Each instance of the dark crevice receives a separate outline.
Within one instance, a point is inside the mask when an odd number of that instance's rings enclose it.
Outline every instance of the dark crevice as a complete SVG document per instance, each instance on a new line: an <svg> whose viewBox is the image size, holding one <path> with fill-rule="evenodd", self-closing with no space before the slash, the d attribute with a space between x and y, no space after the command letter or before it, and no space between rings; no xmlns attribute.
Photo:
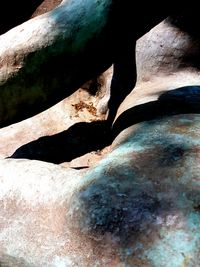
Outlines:
<svg viewBox="0 0 200 267"><path fill-rule="evenodd" d="M11 158L22 158L35 159L55 163L61 163L66 161L70 161L89 152L103 149L105 146L110 145L115 137L122 131L130 126L143 121L151 120L165 116L171 116L179 114L200 113L200 86L188 86L179 88L162 94L157 101L154 101L133 107L122 113L115 122L112 129L110 122L104 121L98 121L89 123L85 122L76 123L68 129L55 135L42 137L36 140L22 146L15 151ZM182 153L180 151L176 153Z"/></svg>
<svg viewBox="0 0 200 267"><path fill-rule="evenodd" d="M60 164L58 163L66 162L90 152L100 150L111 143L110 132L110 128L106 121L97 121L92 123L83 122L77 123L72 126L68 129L60 133L50 136L45 136L38 139L22 146L15 151L11 157L12 158L23 158L32 159L55 163Z"/></svg>
<svg viewBox="0 0 200 267"><path fill-rule="evenodd" d="M162 93L158 99L158 100L135 106L127 110L120 115L115 122L113 126L113 138L115 138L120 132L134 124L144 121L148 121L157 118L165 116L171 116L181 114L200 113L200 86L187 86L179 88L169 91Z"/></svg>

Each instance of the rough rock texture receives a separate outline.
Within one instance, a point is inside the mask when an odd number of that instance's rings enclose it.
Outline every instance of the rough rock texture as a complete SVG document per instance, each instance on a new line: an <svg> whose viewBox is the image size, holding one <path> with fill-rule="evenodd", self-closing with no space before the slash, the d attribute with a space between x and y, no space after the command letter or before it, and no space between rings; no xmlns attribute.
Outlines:
<svg viewBox="0 0 200 267"><path fill-rule="evenodd" d="M176 115L135 125L127 129L127 137L119 142L117 147L93 170L86 174L87 182L73 197L73 201L70 205L70 218L74 222L72 228L75 233L79 231L85 236L89 237L103 249L103 255L109 255L107 247L113 250L110 255L117 254L119 263L104 263L104 266L177 266L199 266L199 245L200 239L199 232L199 189L198 185L199 161L199 115Z"/></svg>
<svg viewBox="0 0 200 267"><path fill-rule="evenodd" d="M53 9L57 6L63 1L61 0L44 0L36 9L31 16L32 17L34 17L45 13L52 10Z"/></svg>
<svg viewBox="0 0 200 267"><path fill-rule="evenodd" d="M0 75L0 118L2 127L12 123L27 118L52 106L71 94L85 82L106 70L112 64L111 55L109 59L110 48L103 39L109 34L105 29L112 1L99 2L95 1L75 1L64 1L56 8L51 11L36 17L16 27L0 36L0 66L1 70Z"/></svg>
<svg viewBox="0 0 200 267"><path fill-rule="evenodd" d="M197 85L200 83L200 66L199 62L200 52L200 38L198 28L194 20L193 15L190 14L189 18L187 17L172 19L169 18L165 20L152 29L149 33L145 35L137 41L137 45L136 47L137 81L136 85L132 91L127 97L120 107L119 106L117 117L125 111L135 106L139 106L145 103L155 101L164 93L169 90L172 90L182 86ZM187 29L190 20L192 31ZM187 26L183 26L185 22Z"/></svg>
<svg viewBox="0 0 200 267"><path fill-rule="evenodd" d="M194 61L199 55L199 39L187 31L182 31L170 22L166 20L138 41L137 53L138 65L138 79L136 87L121 105L113 127L116 137L112 145L112 150L91 169L76 170L45 162L15 159L1 159L0 167L0 265L8 267L105 267L198 267L200 260L200 236L199 232L200 218L199 166L200 150L200 82L198 60Z"/></svg>
<svg viewBox="0 0 200 267"><path fill-rule="evenodd" d="M199 183L199 150L200 115L177 115L138 124L127 129L127 138L117 142L115 149L94 168L84 174L83 171L72 170L44 162L23 160L0 160L1 203L0 215L1 227L0 237L1 251L0 261L2 265L11 267L18 266L57 267L64 266L91 267L95 266L116 267L129 266L152 267L163 267L198 266L200 260L199 255L199 222L200 218L199 211L200 200Z"/></svg>
<svg viewBox="0 0 200 267"><path fill-rule="evenodd" d="M0 129L0 139L4 141L0 143L0 158L3 158L15 155L15 157L37 159L59 163L65 162L65 166L69 165L75 167L90 166L100 158L102 154L100 151L96 152L94 151L103 149L103 143L101 146L101 141L96 140L97 135L102 135L104 147L106 143L106 135L103 139L103 130L107 127L104 122L106 118L106 113L108 109L107 104L109 99L110 85L112 74L112 67L95 80L91 81L84 85L72 95L46 111L28 119L12 125ZM70 157L70 150L80 150L85 144L85 150L76 155ZM91 157L90 154L77 159L75 158L93 150ZM73 139L75 143L74 146L70 148ZM95 138L96 142L92 142L91 138ZM80 139L80 130L82 133L82 139ZM72 163L66 163L72 161L70 160L74 159ZM91 136L92 132L93 130L93 136ZM75 129L70 131L70 129Z"/></svg>
<svg viewBox="0 0 200 267"><path fill-rule="evenodd" d="M108 112L108 101L110 97L110 87L113 70L112 67L94 79L89 81L74 93L70 96L49 109L35 116L28 119L0 129L0 138L4 141L0 143L0 158L9 157L20 147L34 140L37 142L38 138L47 136L51 136L64 132L63 137L69 138L66 131L76 123L84 122L88 123L94 121L105 120ZM57 140L61 137L57 135L56 142L48 142L48 152L46 145L44 150L44 146L39 145L32 149L29 145L27 150L25 146L25 153L20 151L15 153L15 157L36 158L38 157L43 160L55 162L56 154L56 149L60 155L60 153L63 149L64 144L59 148ZM72 163L65 161L71 161L69 157L65 156L60 160L65 166L72 165L77 167L89 166L98 160L107 149L103 150L105 151L94 151L83 156L74 159ZM61 0L44 0L31 16L34 17L51 10L60 4ZM16 14L17 18L22 19L26 12L22 13L21 11ZM2 24L6 25L6 19L4 16ZM51 157L47 158L46 153L53 154ZM17 8L17 12L21 5L26 3L19 2L21 3ZM95 147L91 147L88 151L95 150ZM37 149L37 155L33 154ZM68 155L66 150L62 152ZM95 131L99 131L96 126ZM35 5L37 1L33 1ZM31 6L31 11L34 6ZM73 138L76 138L75 133ZM80 141L78 146L81 146ZM98 150L102 147L101 144Z"/></svg>
<svg viewBox="0 0 200 267"><path fill-rule="evenodd" d="M132 1L127 1L125 5L123 1L104 0L100 1L96 0L63 0L56 8L44 14L35 17L14 28L0 36L0 123L1 127L20 121L41 112L55 104L71 94L76 90L85 82L90 79L94 78L104 71L114 63L116 71L120 70L123 72L124 61L127 57L127 53L130 49L130 45L135 45L135 41L153 26L163 19L167 13L167 9L162 9L158 11L152 3L146 3L147 8L151 8L148 14L142 15L139 20L132 15ZM143 3L136 7L143 14ZM122 13L127 15L122 20L118 20ZM135 71L132 78L135 82ZM119 80L123 80L125 78L120 76Z"/></svg>
<svg viewBox="0 0 200 267"><path fill-rule="evenodd" d="M75 124L83 121L88 128L89 131L89 123L93 121L105 120L108 112L108 101L110 97L110 85L113 71L112 67L94 79L89 81L74 93L70 96L51 108L35 116L28 119L4 128L0 129L0 138L4 141L0 143L0 158L9 157L20 147L35 140L36 146L31 144L24 147L15 153L15 157L36 158L52 162L58 161L58 154L61 150L65 155L60 159L59 163L65 162L64 165L79 168L83 166L87 167L98 161L107 150L107 148L101 151L103 144L99 143L99 147L93 145L86 147L82 154L87 153L79 158L76 154L76 159L67 155L70 148L62 149L69 145L64 139L73 138L67 134L67 130ZM53 9L56 6L60 4L61 0L44 0L31 16L34 17L42 14ZM40 144L44 141L39 138L43 136L45 137L54 136L55 141L51 141L45 144L45 146ZM81 147L84 144L80 144L81 140L80 139L75 147L71 148L79 150L77 146ZM101 132L97 123L93 128L100 134ZM58 141L62 135L62 144L58 145ZM85 142L90 143L89 136L85 138ZM15 16L22 17L22 15L19 11ZM80 138L74 133L73 139ZM4 18L3 24L6 25L6 19ZM104 128L104 124L102 122L102 132ZM51 155L47 158L47 153ZM87 131L84 132L87 136ZM37 149L37 155L35 153ZM90 153L86 152L94 151Z"/></svg>

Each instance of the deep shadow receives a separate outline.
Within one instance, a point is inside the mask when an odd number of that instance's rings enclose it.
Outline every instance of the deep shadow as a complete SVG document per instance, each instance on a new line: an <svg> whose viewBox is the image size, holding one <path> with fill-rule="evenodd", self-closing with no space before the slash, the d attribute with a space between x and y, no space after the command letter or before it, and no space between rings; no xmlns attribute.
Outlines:
<svg viewBox="0 0 200 267"><path fill-rule="evenodd" d="M192 47L188 48L188 53L186 53L179 59L180 61L180 66L178 67L183 67L188 66L191 68L193 67L199 69L200 69L200 41L199 20L199 14L198 9L195 2L195 4L187 5L187 7L184 7L175 14L170 16L166 19L166 22L177 28L182 32L184 32L188 34L190 39L191 39L191 43L195 44L196 49Z"/></svg>
<svg viewBox="0 0 200 267"><path fill-rule="evenodd" d="M2 34L14 27L24 22L30 18L32 14L36 9L44 0L20 0L16 1L11 1L13 2L7 1L3 1L3 5L1 6L0 13L0 34Z"/></svg>
<svg viewBox="0 0 200 267"><path fill-rule="evenodd" d="M158 12L159 8L157 7L153 10L151 1L149 4L147 3L146 9L150 11L145 16L140 18L136 16L136 22L133 18L132 24L127 23L127 28L122 30L123 34L116 46L113 46L114 56L113 62L114 66L114 71L111 86L111 98L109 102L109 115L108 120L113 121L115 117L118 108L124 99L130 92L134 88L137 77L135 53L135 40L137 40L154 27L164 19L168 23L169 23L190 35L190 38L200 47L199 13L197 2L190 5L183 3L177 7L170 5L170 4ZM200 49L191 49L188 54L186 53L179 59L181 68L188 66L200 69ZM126 11L127 17L132 17L132 11L130 8L131 16L127 10ZM139 9L140 5L144 5L142 1L137 8ZM117 25L117 29L123 26ZM142 19L142 24L140 20L140 19ZM132 33L132 36L129 34Z"/></svg>
<svg viewBox="0 0 200 267"><path fill-rule="evenodd" d="M131 42L115 57L113 67L113 75L111 83L110 94L110 98L108 104L109 113L108 116L108 120L111 124L112 123L116 115L117 110L119 106L125 98L131 91L134 87L137 79L136 67L135 50L135 43Z"/></svg>
<svg viewBox="0 0 200 267"><path fill-rule="evenodd" d="M4 127L27 118L47 109L57 103L71 94L87 81L99 75L114 63L116 72L119 74L114 75L113 86L116 97L113 109L109 116L113 118L117 107L134 85L136 74L130 70L126 69L132 64L134 69L134 59L131 63L133 55L127 56L130 46L133 45L132 53L134 56L134 42L169 14L169 10L162 8L162 12L158 11L152 5L152 3L147 3L145 8L150 8L151 12L140 17L132 16L132 1L128 0L126 6L120 1L113 1L109 9L108 20L105 26L101 28L99 33L89 41L86 45L79 49L74 53L62 53L61 50L66 51L60 39L56 38L52 45L44 47L36 52L28 53L25 59L23 67L7 82L2 87L9 86L11 94L10 98L16 97L16 102L13 108L17 112L13 112L11 116L4 117L5 121L3 120L0 127ZM17 96L19 90L16 90L16 84L21 88L41 88L44 92L45 97L37 98L33 101L28 102L29 94L27 98L24 102ZM67 23L69 32L76 29L74 34L70 35L69 40L69 47L77 42L76 38L79 31L79 27L74 27L73 21L80 18L85 15L84 11L71 19L69 14ZM25 9L27 13L30 8L26 8L25 0L11 6L16 14ZM59 17L54 13L48 13L52 20L59 24ZM125 77L131 74L129 84L127 88L122 81L127 82ZM3 12L10 11L8 3L7 9L2 7ZM142 1L140 4L140 10L144 10ZM120 21L121 14L126 14ZM76 2L72 0L72 5ZM130 62L125 62L128 58ZM60 70L65 68L65 72ZM11 16L13 19L17 16ZM2 21L0 24L5 25ZM19 24L18 20L15 24ZM36 3L35 1L30 3Z"/></svg>
<svg viewBox="0 0 200 267"><path fill-rule="evenodd" d="M32 159L55 163L60 164L58 163L66 162L92 151L96 151L101 149L110 144L111 140L110 136L110 127L106 121L96 121L91 123L83 122L77 123L72 126L68 129L60 133L50 136L42 137L36 140L22 146L15 151L11 158L23 158Z"/></svg>
<svg viewBox="0 0 200 267"><path fill-rule="evenodd" d="M146 6L147 10L152 10L144 18L142 17L143 23L137 18L138 22L133 20L133 24L128 23L126 29L120 30L124 33L122 35L112 48L113 54L113 63L114 69L111 87L111 97L108 104L109 112L108 120L111 122L114 120L118 107L134 87L137 79L137 75L135 53L135 41L137 40L150 30L164 19L175 27L179 28L180 30L189 34L194 43L200 44L199 18L197 6L194 4L188 7L188 5L183 4L178 8L174 7L172 8L167 7L162 12L158 12L157 9L153 11L151 6ZM196 49L185 54L179 59L180 63L180 67L184 68L186 66L194 67L200 69L200 50ZM126 11L127 16L131 16L127 10ZM117 24L117 28L118 30L121 26ZM138 25L136 27L132 24Z"/></svg>
<svg viewBox="0 0 200 267"><path fill-rule="evenodd" d="M115 122L113 126L112 133L114 138L122 131L130 126L143 121L146 121L161 117L161 116L165 116L181 114L200 113L200 86L186 86L182 87L169 91L162 93L158 99L158 100L135 106L127 110L120 115Z"/></svg>
<svg viewBox="0 0 200 267"><path fill-rule="evenodd" d="M70 161L89 152L99 150L112 143L113 139L122 131L130 126L143 121L146 121L165 116L190 113L200 113L200 86L186 86L184 87L178 88L171 91L165 92L160 96L158 100L136 106L127 110L120 115L114 124L112 130L110 127L110 122L104 121L98 121L89 123L85 122L76 123L68 129L55 135L42 137L36 140L24 145L16 150L10 158L20 158L35 159L59 164L63 162Z"/></svg>
<svg viewBox="0 0 200 267"><path fill-rule="evenodd" d="M166 20L183 31L188 33L190 36L194 36L195 37L200 38L199 23L199 10L197 5L198 3L197 2L189 5L187 3L186 6L182 5L182 7L171 14L169 18Z"/></svg>

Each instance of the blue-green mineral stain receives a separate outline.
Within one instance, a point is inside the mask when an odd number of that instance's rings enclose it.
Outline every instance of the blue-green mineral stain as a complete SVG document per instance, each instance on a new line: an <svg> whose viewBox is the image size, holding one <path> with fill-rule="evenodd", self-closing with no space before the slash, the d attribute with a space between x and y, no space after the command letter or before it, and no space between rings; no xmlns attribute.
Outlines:
<svg viewBox="0 0 200 267"><path fill-rule="evenodd" d="M127 138L119 145L93 169L89 171L83 179L83 184L74 196L72 202L71 209L69 213L73 222L73 227L80 230L84 235L92 240L98 240L100 247L113 246L113 241L118 250L122 266L159 267L200 267L200 189L198 181L200 170L198 158L199 158L200 144L198 130L200 134L200 115L196 114L172 116L149 122L141 123ZM111 236L112 242L108 241L107 236ZM181 132L177 131L181 126Z"/></svg>
<svg viewBox="0 0 200 267"><path fill-rule="evenodd" d="M170 229L168 228L162 229L162 239L155 241L152 245L150 249L147 249L144 254L149 260L151 262L151 266L160 267L196 267L200 264L198 255L200 246L200 214L194 213L189 213L185 219L185 228L183 227L179 229Z"/></svg>

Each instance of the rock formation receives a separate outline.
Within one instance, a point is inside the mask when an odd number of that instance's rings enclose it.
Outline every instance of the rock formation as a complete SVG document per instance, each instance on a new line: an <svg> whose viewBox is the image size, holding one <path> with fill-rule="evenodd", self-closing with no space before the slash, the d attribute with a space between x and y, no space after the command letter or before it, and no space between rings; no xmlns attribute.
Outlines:
<svg viewBox="0 0 200 267"><path fill-rule="evenodd" d="M137 80L136 85L120 106L112 126L112 143L101 159L90 165L75 165L79 168L71 168L38 160L16 159L0 159L0 266L13 267L92 267L96 266L111 267L192 267L199 267L199 256L200 196L199 192L200 110L199 42L198 29L194 27L197 23L190 18L191 25L187 24L189 17L179 16L166 19L137 41L136 50ZM27 128L35 124L35 133L41 126L40 118L46 118L44 113L25 121L6 127L0 131L2 157L14 151L19 146L19 155L22 143L6 149L8 139L12 140L23 124ZM58 112L55 119L49 116L37 138L42 135L71 129L69 124L65 129L65 117ZM66 111L72 115L73 126L85 120L79 111L78 118L71 113L74 107L87 106L76 102L77 98L73 96L69 101L73 106ZM51 129L53 121L60 116L58 125L64 120L59 129ZM34 135L23 137L23 144L33 141ZM60 106L54 106L46 114L52 114ZM90 95L97 108L99 101ZM99 117L90 115L91 121ZM88 93L82 93L83 100ZM29 135L27 129L23 135ZM84 133L81 129L79 137Z"/></svg>

